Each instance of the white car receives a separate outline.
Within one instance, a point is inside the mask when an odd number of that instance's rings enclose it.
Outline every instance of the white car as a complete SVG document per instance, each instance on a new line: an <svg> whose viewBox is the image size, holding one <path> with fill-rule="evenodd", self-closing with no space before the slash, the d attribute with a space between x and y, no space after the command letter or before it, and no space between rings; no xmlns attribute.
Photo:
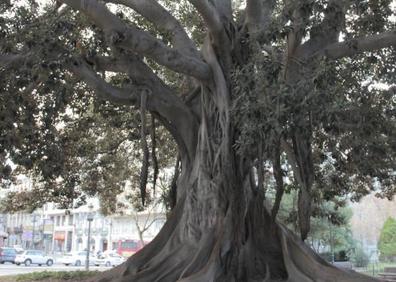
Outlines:
<svg viewBox="0 0 396 282"><path fill-rule="evenodd" d="M15 261L16 265L25 264L25 266L29 266L32 264L38 264L39 266L43 265L52 266L54 262L53 258L49 256L46 256L44 252L43 251L35 250L27 250L23 252L16 255Z"/></svg>
<svg viewBox="0 0 396 282"><path fill-rule="evenodd" d="M121 264L126 261L126 259L118 254L116 253L106 253L108 254L103 254L98 257L95 262L96 267L97 266L99 266L103 265L108 267L113 266L117 266Z"/></svg>
<svg viewBox="0 0 396 282"><path fill-rule="evenodd" d="M67 266L69 265L80 266L85 265L86 263L86 251L81 251L79 252L73 252L64 254L57 262L58 262ZM90 255L89 260L89 264L92 265L94 265L96 258L96 257L91 254Z"/></svg>

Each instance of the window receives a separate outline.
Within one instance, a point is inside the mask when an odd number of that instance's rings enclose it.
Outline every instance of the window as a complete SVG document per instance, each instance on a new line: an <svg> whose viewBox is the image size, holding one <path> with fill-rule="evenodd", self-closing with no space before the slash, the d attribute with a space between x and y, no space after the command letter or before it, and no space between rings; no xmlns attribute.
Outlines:
<svg viewBox="0 0 396 282"><path fill-rule="evenodd" d="M69 215L68 223L69 225L73 225L73 217L74 219L73 215Z"/></svg>
<svg viewBox="0 0 396 282"><path fill-rule="evenodd" d="M0 247L0 253L2 252L7 255L12 255L16 253L16 250L14 249L6 249L8 248L1 249Z"/></svg>

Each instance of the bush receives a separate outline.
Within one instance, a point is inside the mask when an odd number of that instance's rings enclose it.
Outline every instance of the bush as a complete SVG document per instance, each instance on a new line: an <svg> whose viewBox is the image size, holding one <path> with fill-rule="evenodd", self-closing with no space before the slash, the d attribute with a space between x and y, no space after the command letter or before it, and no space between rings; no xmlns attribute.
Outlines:
<svg viewBox="0 0 396 282"><path fill-rule="evenodd" d="M351 259L355 267L365 267L368 265L369 261L369 257L363 249L362 247L357 247L354 252Z"/></svg>
<svg viewBox="0 0 396 282"><path fill-rule="evenodd" d="M396 256L396 220L390 217L385 221L385 222L383 227L381 231L380 238L378 244L378 248L380 252L380 260L385 261L392 261Z"/></svg>

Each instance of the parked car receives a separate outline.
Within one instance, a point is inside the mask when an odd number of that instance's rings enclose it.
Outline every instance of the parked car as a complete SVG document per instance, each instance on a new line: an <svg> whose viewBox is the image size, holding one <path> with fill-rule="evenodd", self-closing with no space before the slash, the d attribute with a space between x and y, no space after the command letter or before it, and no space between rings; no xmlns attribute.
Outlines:
<svg viewBox="0 0 396 282"><path fill-rule="evenodd" d="M0 263L3 264L6 262L16 263L15 262L15 258L17 254L17 252L14 248L10 248L2 247L0 249Z"/></svg>
<svg viewBox="0 0 396 282"><path fill-rule="evenodd" d="M29 266L32 264L37 264L40 266L44 264L48 266L52 266L54 262L53 258L49 256L46 256L44 252L39 250L28 250L16 255L15 261L16 265L25 264L25 266Z"/></svg>
<svg viewBox="0 0 396 282"><path fill-rule="evenodd" d="M81 251L79 252L73 252L64 254L58 261L58 262L67 266L70 265L78 266L85 265L86 261L86 251ZM94 265L96 258L93 254L90 253L89 263L90 265Z"/></svg>
<svg viewBox="0 0 396 282"><path fill-rule="evenodd" d="M98 266L107 266L107 267L120 265L121 264L126 261L126 259L118 254L114 252L112 253L106 253L99 255L97 259L95 261L95 265Z"/></svg>

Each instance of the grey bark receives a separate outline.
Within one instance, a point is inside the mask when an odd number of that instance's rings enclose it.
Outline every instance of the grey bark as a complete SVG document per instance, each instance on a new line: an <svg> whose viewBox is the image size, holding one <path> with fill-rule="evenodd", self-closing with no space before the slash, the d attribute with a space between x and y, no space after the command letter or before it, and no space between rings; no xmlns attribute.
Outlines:
<svg viewBox="0 0 396 282"><path fill-rule="evenodd" d="M123 49L128 50L142 54L151 58L160 64L165 66L175 71L190 75L201 80L207 80L210 76L210 71L208 67L202 60L192 57L183 54L176 49L170 48L147 32L140 30L133 26L124 24L121 20L109 11L106 6L95 0L74 1L72 0L62 0L67 4L73 8L82 12L86 15L106 33L109 43Z"/></svg>
<svg viewBox="0 0 396 282"><path fill-rule="evenodd" d="M200 55L193 41L189 37L184 29L176 19L165 9L155 0L107 0L107 2L115 3L120 4L127 6L131 8L137 12L156 25L158 28L166 30L172 35L172 42L174 47L184 54L199 59Z"/></svg>
<svg viewBox="0 0 396 282"><path fill-rule="evenodd" d="M323 49L317 52L315 55L323 55L331 59L338 59L344 57L351 56L367 51L372 51L380 49L389 47L396 46L396 31L385 32L385 33L358 38L350 40L343 42L334 43L327 46Z"/></svg>

